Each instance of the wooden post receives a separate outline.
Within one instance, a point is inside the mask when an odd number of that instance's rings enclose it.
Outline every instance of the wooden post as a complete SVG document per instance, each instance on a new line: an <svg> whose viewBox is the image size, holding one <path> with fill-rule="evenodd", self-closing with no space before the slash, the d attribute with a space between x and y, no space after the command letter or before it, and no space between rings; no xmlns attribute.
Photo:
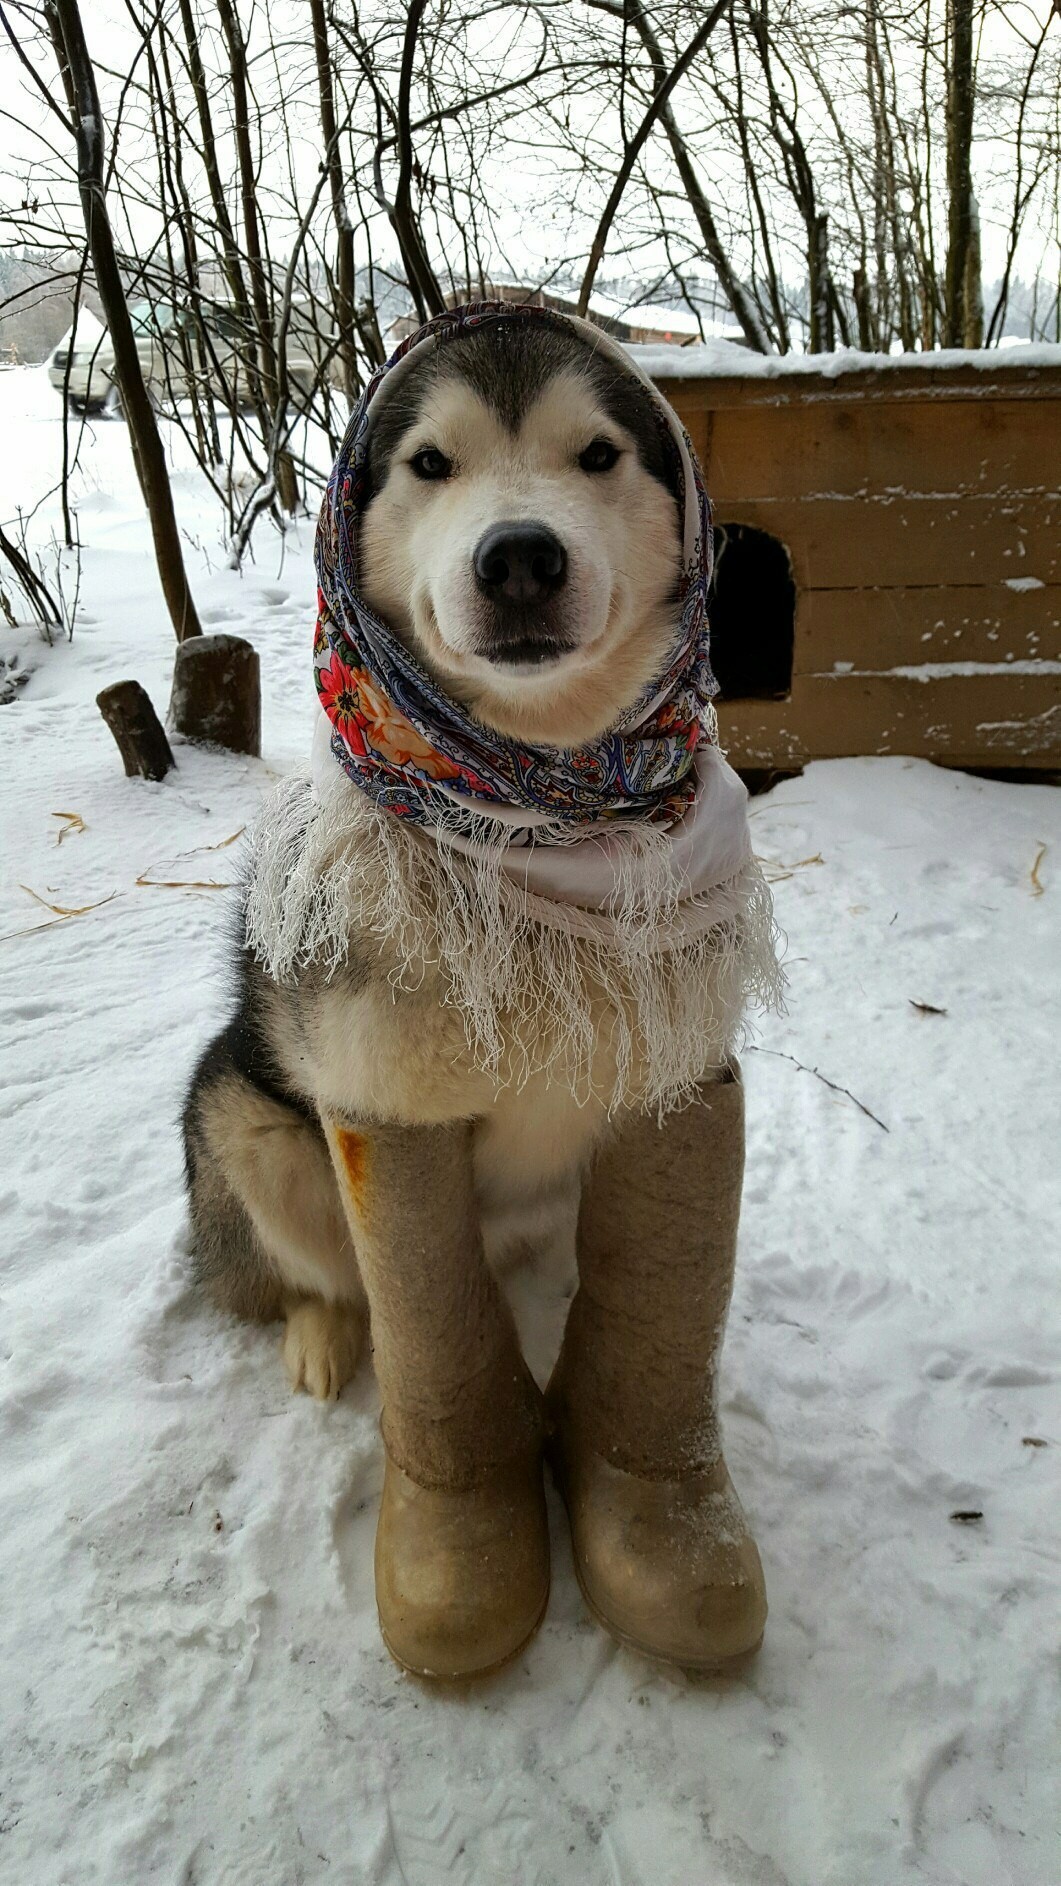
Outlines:
<svg viewBox="0 0 1061 1886"><path fill-rule="evenodd" d="M187 737L220 745L235 752L261 755L261 705L259 657L251 644L238 636L220 633L203 635L179 644L176 655L169 718L174 729Z"/></svg>
<svg viewBox="0 0 1061 1886"><path fill-rule="evenodd" d="M169 743L149 697L141 685L134 680L125 680L105 688L96 697L98 707L119 748L126 775L160 781L175 764Z"/></svg>

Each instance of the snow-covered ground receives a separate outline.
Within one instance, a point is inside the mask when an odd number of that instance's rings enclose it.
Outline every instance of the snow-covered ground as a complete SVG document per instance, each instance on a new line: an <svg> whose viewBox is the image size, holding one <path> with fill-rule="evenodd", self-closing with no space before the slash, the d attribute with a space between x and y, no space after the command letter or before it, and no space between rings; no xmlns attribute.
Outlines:
<svg viewBox="0 0 1061 1886"><path fill-rule="evenodd" d="M172 652L120 424L98 425L78 499L85 554L82 612L72 644L47 648L0 626L0 650L24 642L36 671L0 717L0 1099L3 1262L0 1308L0 1874L25 1886L443 1886L1055 1886L1060 1877L1057 1676L1059 1472L1057 1061L1061 796L1049 787L989 783L898 758L819 764L754 805L754 827L789 938L790 1014L766 1023L745 1059L751 1136L741 1258L723 1380L731 1463L761 1540L772 1605L765 1647L750 1673L730 1684L671 1676L616 1648L584 1614L554 1500L554 1586L545 1626L516 1667L468 1693L436 1693L400 1675L380 1646L372 1598L371 1547L381 1462L370 1370L330 1409L288 1393L275 1334L224 1322L189 1287L177 1115L192 1058L223 1011L222 946L241 829L272 776L303 759L310 704L311 529L284 555L263 532L255 568L231 574L194 478L177 481L196 592L208 623L247 631L263 658L266 758L260 763L185 747L163 785L126 780L92 697L106 682L135 674L164 708ZM45 489L58 447L57 406L39 373L0 375L0 518ZM532 1363L544 1373L561 1326L569 1277L517 1275L512 1284Z"/></svg>

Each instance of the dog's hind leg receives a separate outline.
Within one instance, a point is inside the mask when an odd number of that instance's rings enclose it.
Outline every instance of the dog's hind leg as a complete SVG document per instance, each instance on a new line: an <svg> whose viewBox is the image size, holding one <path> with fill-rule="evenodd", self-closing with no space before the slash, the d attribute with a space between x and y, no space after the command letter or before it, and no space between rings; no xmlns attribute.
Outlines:
<svg viewBox="0 0 1061 1886"><path fill-rule="evenodd" d="M364 1339L365 1302L350 1235L323 1133L315 1118L267 1094L237 1068L221 1049L204 1058L189 1095L184 1124L196 1269L203 1286L219 1306L253 1321L285 1317L284 1361L291 1383L320 1399L334 1399L355 1370Z"/></svg>

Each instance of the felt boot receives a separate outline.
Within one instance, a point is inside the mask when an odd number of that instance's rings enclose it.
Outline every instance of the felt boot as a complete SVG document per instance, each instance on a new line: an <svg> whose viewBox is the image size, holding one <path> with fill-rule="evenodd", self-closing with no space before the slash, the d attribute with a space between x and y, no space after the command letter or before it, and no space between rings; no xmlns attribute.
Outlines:
<svg viewBox="0 0 1061 1886"><path fill-rule="evenodd" d="M758 1648L767 1614L762 1566L722 1457L716 1398L718 1360L732 1287L744 1154L743 1089L735 1066L660 1124L654 1114L626 1114L587 1178L579 1224L579 1284L547 1400L554 1466L570 1519L576 1571L588 1607L618 1640L652 1656L698 1670L724 1669Z"/></svg>
<svg viewBox="0 0 1061 1886"><path fill-rule="evenodd" d="M398 1663L420 1676L455 1679L487 1674L517 1653L533 1634L544 1612L549 1588L548 1536L542 1477L540 1397L520 1355L512 1320L484 1260L473 1191L470 1125L348 1127L330 1122L327 1131L369 1304L386 1460L375 1560L377 1603L384 1642Z"/></svg>

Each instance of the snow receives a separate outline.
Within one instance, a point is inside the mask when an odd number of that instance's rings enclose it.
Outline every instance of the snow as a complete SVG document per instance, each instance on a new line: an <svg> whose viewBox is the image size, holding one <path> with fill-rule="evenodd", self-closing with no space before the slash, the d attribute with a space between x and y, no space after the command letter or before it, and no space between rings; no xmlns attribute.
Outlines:
<svg viewBox="0 0 1061 1886"><path fill-rule="evenodd" d="M700 341L702 331L706 332L711 342L727 341L740 348L740 329L730 320L715 319L690 307L676 307L650 301L630 302L595 292L590 296L589 307L591 313L644 330L658 331L660 339L656 342L634 344L641 346L662 346L669 358L675 345L685 346ZM668 343L663 340L664 333L674 338Z"/></svg>
<svg viewBox="0 0 1061 1886"><path fill-rule="evenodd" d="M940 349L928 352L877 354L848 349L814 355L797 353L764 355L721 338L679 347L651 344L630 344L629 351L648 375L666 380L729 377L775 379L811 375L832 381L853 372L875 371L880 373L916 369L943 375L958 369L972 369L995 377L1032 368L1061 371L1061 345L1053 343L1027 343L1001 350Z"/></svg>
<svg viewBox="0 0 1061 1886"><path fill-rule="evenodd" d="M0 1543L0 1861L20 1885L438 1886L1050 1886L1057 1878L1056 1648L1061 1439L1057 1329L1058 794L1051 787L987 782L900 758L819 763L754 804L754 829L788 936L789 1016L767 1022L746 1054L750 1149L738 1281L725 1356L723 1402L731 1464L761 1541L772 1603L766 1643L753 1669L734 1683L687 1680L619 1650L587 1619L573 1579L561 1511L551 1498L555 1583L544 1629L513 1668L479 1689L438 1693L400 1675L379 1644L370 1558L382 1460L369 1370L329 1409L287 1392L275 1333L228 1323L190 1287L177 1117L192 1060L224 1010L223 939L233 892L171 885L233 881L242 828L272 777L303 758L309 721L310 525L280 554L266 533L245 576L227 570L207 499L190 473L176 483L197 597L207 622L252 635L264 666L265 760L178 747L179 769L159 786L125 779L93 699L104 683L134 673L163 707L172 651L121 425L98 424L82 478L83 612L69 646L22 641L35 672L0 718L0 1112L5 1243L0 1379L4 1501ZM57 458L58 404L39 373L1 375L3 518L44 491ZM559 1335L571 1278L561 1269L510 1281L532 1365L543 1374ZM57 519L53 499L35 521L42 543Z"/></svg>
<svg viewBox="0 0 1061 1886"><path fill-rule="evenodd" d="M847 676L911 679L921 682L940 679L965 678L1018 674L1040 676L1061 676L1061 661L1043 658L1014 658L1003 662L968 661L934 662L874 669L856 669L851 662L834 662L832 674Z"/></svg>
<svg viewBox="0 0 1061 1886"><path fill-rule="evenodd" d="M90 308L82 304L77 311L76 320L66 332L58 344L58 348L64 348L77 340L85 347L94 346L105 336L106 330Z"/></svg>

